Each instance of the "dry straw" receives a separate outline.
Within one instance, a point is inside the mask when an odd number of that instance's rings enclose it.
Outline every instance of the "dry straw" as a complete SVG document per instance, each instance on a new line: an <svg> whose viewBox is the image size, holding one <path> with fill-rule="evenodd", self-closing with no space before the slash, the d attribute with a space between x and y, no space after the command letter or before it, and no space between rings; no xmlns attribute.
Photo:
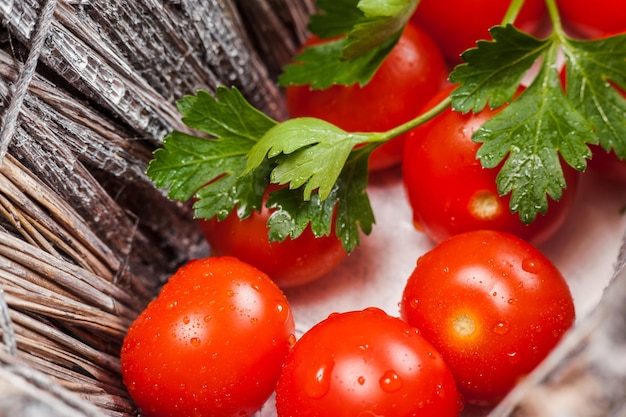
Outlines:
<svg viewBox="0 0 626 417"><path fill-rule="evenodd" d="M0 219L0 416L129 416L138 413L121 382L118 353L125 330L173 270L186 260L207 250L186 206L170 202L147 178L144 171L153 151L172 128L182 129L174 100L203 87L210 91L220 84L236 84L255 105L278 119L286 114L273 78L305 34L306 18L312 7L310 1L287 7L268 1L181 0L168 2L112 0L0 0ZM253 47L245 19L266 13L271 24ZM270 46L282 37L284 47ZM257 54L256 47L276 53Z"/></svg>

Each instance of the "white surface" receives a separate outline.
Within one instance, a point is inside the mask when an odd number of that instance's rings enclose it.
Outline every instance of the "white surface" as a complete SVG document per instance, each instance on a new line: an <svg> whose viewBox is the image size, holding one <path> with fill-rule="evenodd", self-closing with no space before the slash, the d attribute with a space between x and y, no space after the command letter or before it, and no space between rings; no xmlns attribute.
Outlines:
<svg viewBox="0 0 626 417"><path fill-rule="evenodd" d="M293 310L298 336L331 313L362 309L371 306L379 307L395 317L399 315L399 303L405 283L412 271L418 257L433 246L426 236L414 230L411 219L411 210L405 197L399 173L387 173L385 178L370 185L369 193L376 219L372 235L362 237L361 244L335 271L311 284L286 291ZM557 265L568 281L576 304L578 320L589 313L597 303L613 272L613 265L618 255L622 237L626 229L626 217L623 212L626 205L626 185L612 184L592 174L585 174L580 183L577 201L564 227L548 242L539 248ZM275 417L275 412L272 398L256 417Z"/></svg>

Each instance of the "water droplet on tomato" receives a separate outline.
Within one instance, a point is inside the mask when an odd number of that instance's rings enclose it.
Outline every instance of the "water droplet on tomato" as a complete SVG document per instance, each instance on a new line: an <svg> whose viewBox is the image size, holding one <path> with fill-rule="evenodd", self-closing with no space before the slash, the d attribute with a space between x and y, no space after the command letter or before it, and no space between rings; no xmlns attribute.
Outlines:
<svg viewBox="0 0 626 417"><path fill-rule="evenodd" d="M229 297L233 297L235 293L234 292L233 290L227 290L226 292L226 296Z"/></svg>
<svg viewBox="0 0 626 417"><path fill-rule="evenodd" d="M185 325L186 325L190 323L190 318L186 316L182 319L182 320Z"/></svg>
<svg viewBox="0 0 626 417"><path fill-rule="evenodd" d="M411 308L416 309L418 307L419 303L419 299L415 298L410 300L409 304Z"/></svg>
<svg viewBox="0 0 626 417"><path fill-rule="evenodd" d="M527 272L530 273L534 274L538 273L541 269L541 264L536 259L532 258L527 258L522 261L522 269Z"/></svg>
<svg viewBox="0 0 626 417"><path fill-rule="evenodd" d="M256 291L260 292L260 286L257 284L251 284L251 287Z"/></svg>
<svg viewBox="0 0 626 417"><path fill-rule="evenodd" d="M196 337L194 337L190 339L190 343L193 347L197 347L201 344L201 340L198 338Z"/></svg>
<svg viewBox="0 0 626 417"><path fill-rule="evenodd" d="M212 320L212 316L210 315L206 315L203 320L208 323L209 322Z"/></svg>
<svg viewBox="0 0 626 417"><path fill-rule="evenodd" d="M177 302L175 301L173 302L171 302L167 304L166 308L168 309L172 309L177 306Z"/></svg>
<svg viewBox="0 0 626 417"><path fill-rule="evenodd" d="M258 318L250 318L250 320L251 324L255 325L258 324L259 321Z"/></svg>
<svg viewBox="0 0 626 417"><path fill-rule="evenodd" d="M359 376L357 380L358 384L360 385L364 385L365 381L365 378L363 376Z"/></svg>
<svg viewBox="0 0 626 417"><path fill-rule="evenodd" d="M399 375L393 370L387 370L379 380L379 383L382 390L388 393L391 393L400 390L403 386L403 382Z"/></svg>
<svg viewBox="0 0 626 417"><path fill-rule="evenodd" d="M508 333L509 331L509 327L508 323L504 322L500 322L496 324L493 329L493 332L499 335L503 335Z"/></svg>
<svg viewBox="0 0 626 417"><path fill-rule="evenodd" d="M334 366L334 362L331 358L327 362L323 363L311 372L305 383L304 388L305 393L310 397L316 399L321 398L329 392L330 387L331 375Z"/></svg>
<svg viewBox="0 0 626 417"><path fill-rule="evenodd" d="M511 364L515 364L519 362L519 357L517 356L517 352L508 352L507 355L508 359Z"/></svg>
<svg viewBox="0 0 626 417"><path fill-rule="evenodd" d="M511 298L507 300L508 304L514 304L518 302L518 299L516 298Z"/></svg>
<svg viewBox="0 0 626 417"><path fill-rule="evenodd" d="M288 338L288 342L290 346L294 346L297 340L296 335L294 334L290 334Z"/></svg>

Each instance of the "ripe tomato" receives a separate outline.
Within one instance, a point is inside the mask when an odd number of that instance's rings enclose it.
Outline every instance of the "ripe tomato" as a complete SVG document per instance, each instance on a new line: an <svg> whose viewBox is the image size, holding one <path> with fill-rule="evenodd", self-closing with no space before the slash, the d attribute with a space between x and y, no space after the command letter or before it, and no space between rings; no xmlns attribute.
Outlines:
<svg viewBox="0 0 626 417"><path fill-rule="evenodd" d="M418 328L421 335L435 346L451 369L460 392L469 404L491 404L502 398L516 383L518 379L536 367L554 347L567 329L571 327L575 317L574 306L568 285L556 267L538 250L523 240L510 234L492 231L476 231L457 235L441 243L418 259L417 264L405 287L401 303L401 315L410 324Z"/></svg>
<svg viewBox="0 0 626 417"><path fill-rule="evenodd" d="M309 225L297 239L288 238L281 242L269 242L267 222L269 217L273 211L263 206L262 210L254 212L246 219L239 219L235 212L231 213L226 219L219 221L214 218L210 220L199 220L201 229L210 246L212 254L233 256L256 267L266 273L280 288L286 288L304 284L316 280L332 270L346 257L347 253L343 247L341 241L334 235L324 236L316 238Z"/></svg>
<svg viewBox="0 0 626 417"><path fill-rule="evenodd" d="M322 90L311 90L306 86L290 86L286 88L286 104L291 117L314 117L328 121L349 132L380 132L388 130L408 121L417 115L422 106L440 89L447 77L447 69L443 59L436 46L424 32L409 23L405 29L399 41L368 84L362 88L358 85L346 86L335 86ZM370 169L375 170L387 168L400 163L404 138L401 136L383 145L374 151L370 159ZM311 39L308 44L320 41Z"/></svg>
<svg viewBox="0 0 626 417"><path fill-rule="evenodd" d="M500 24L510 4L510 1L476 0L472 1L460 0L421 0L412 18L413 22L424 29L432 38L439 47L445 57L455 63L460 61L460 54L466 50L475 46L476 41L490 38L488 31L491 27ZM541 25L545 12L544 0L526 0L515 22L515 26L524 31L532 33Z"/></svg>
<svg viewBox="0 0 626 417"><path fill-rule="evenodd" d="M590 2L583 0L557 0L558 7L563 20L577 32L586 37L594 37L604 35L608 33L617 33L626 31L626 5L625 1L605 0L594 1L593 7L590 7Z"/></svg>
<svg viewBox="0 0 626 417"><path fill-rule="evenodd" d="M405 144L403 164L403 180L407 197L412 208L414 224L418 230L423 230L434 242L439 242L453 235L471 230L486 229L500 230L515 234L535 244L543 243L557 231L564 222L575 199L579 173L566 165L564 171L567 187L563 192L562 198L557 202L551 200L546 215L540 215L529 225L524 224L517 213L511 213L509 207L510 195L498 196L496 176L499 169L484 169L475 155L481 144L472 141L471 136L484 122L497 112L487 108L479 113L462 114L448 109L427 123L410 132ZM432 107L452 91L450 86L433 98L426 108Z"/></svg>
<svg viewBox="0 0 626 417"><path fill-rule="evenodd" d="M607 152L598 145L591 146L592 152L592 158L588 162L588 168L609 180L621 183L626 183L626 160L620 160L613 151Z"/></svg>
<svg viewBox="0 0 626 417"><path fill-rule="evenodd" d="M335 313L316 325L301 337L288 356L276 389L276 404L278 417L298 416L323 417L383 416L387 417L424 416L458 416L461 409L460 398L454 381L447 366L433 347L412 328L400 319L389 316L379 308L369 308L364 310L344 313Z"/></svg>
<svg viewBox="0 0 626 417"><path fill-rule="evenodd" d="M146 417L185 416L238 417L250 416L261 407L274 390L284 358L295 341L293 317L287 299L276 285L264 274L255 268L232 257L214 257L192 261L180 268L164 286L158 297L148 305L128 330L121 352L121 369L124 382L132 398Z"/></svg>

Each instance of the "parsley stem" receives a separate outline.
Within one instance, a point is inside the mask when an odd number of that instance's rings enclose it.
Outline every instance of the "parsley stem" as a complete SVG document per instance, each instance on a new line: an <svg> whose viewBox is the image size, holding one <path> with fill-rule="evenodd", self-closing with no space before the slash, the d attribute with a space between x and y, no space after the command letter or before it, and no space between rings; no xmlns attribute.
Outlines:
<svg viewBox="0 0 626 417"><path fill-rule="evenodd" d="M387 141L407 132L425 123L444 111L450 106L451 102L450 96L447 97L437 104L437 105L413 119L409 121L383 133L380 138L384 141Z"/></svg>
<svg viewBox="0 0 626 417"><path fill-rule="evenodd" d="M501 25L504 26L508 24L513 24L517 17L522 7L526 0L512 0L510 5L505 14L501 22Z"/></svg>
<svg viewBox="0 0 626 417"><path fill-rule="evenodd" d="M564 38L565 34L562 24L560 14L555 0L545 0L546 5L552 26L555 33L560 38Z"/></svg>

